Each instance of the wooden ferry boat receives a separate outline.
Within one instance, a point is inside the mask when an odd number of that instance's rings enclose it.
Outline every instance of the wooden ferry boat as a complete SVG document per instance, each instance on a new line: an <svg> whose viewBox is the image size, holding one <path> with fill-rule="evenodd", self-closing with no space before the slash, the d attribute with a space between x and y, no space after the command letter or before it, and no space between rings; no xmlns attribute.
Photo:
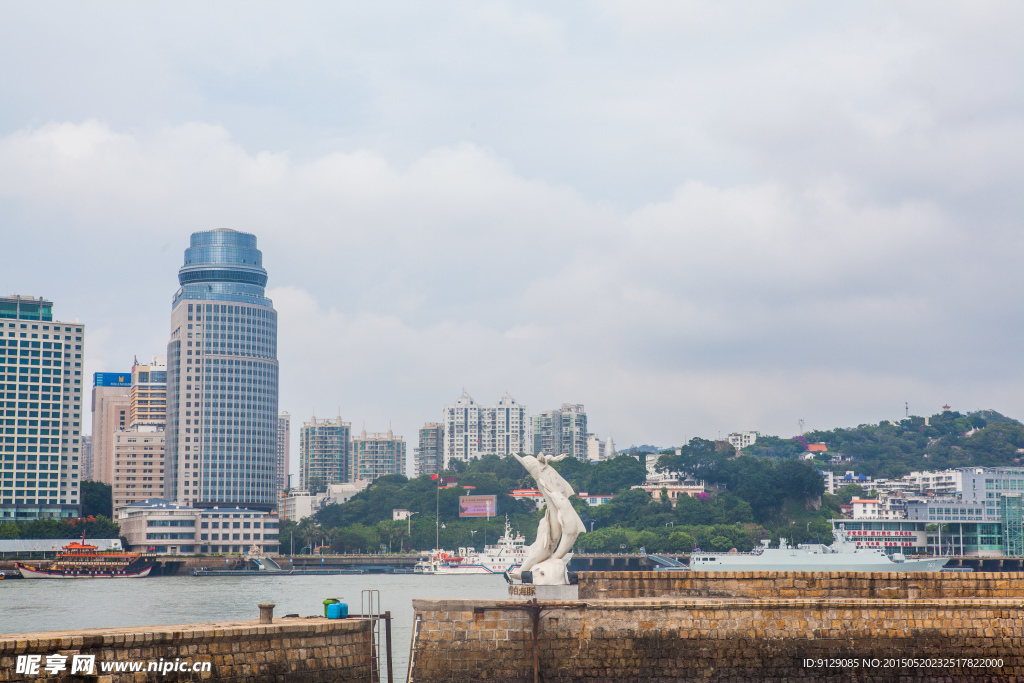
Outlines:
<svg viewBox="0 0 1024 683"><path fill-rule="evenodd" d="M85 544L83 535L82 542L74 542L64 547L51 564L35 567L19 562L14 563L22 577L28 579L97 578L140 578L148 576L154 565L154 555L116 550L99 551L97 546Z"/></svg>

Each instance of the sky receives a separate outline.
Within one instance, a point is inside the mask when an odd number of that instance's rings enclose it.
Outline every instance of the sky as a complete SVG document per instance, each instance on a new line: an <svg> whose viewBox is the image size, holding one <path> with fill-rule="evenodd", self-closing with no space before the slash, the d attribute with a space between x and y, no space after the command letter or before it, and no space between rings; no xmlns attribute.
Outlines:
<svg viewBox="0 0 1024 683"><path fill-rule="evenodd" d="M485 405L508 393L535 413L567 403L584 403L592 431L618 444L673 445L745 429L789 437L805 429L828 429L938 411L943 404L1024 417L1024 267L1024 119L1022 3L852 3L611 0L603 2L261 3L4 3L0 8L0 267L0 291L52 299L56 318L86 324L86 373L124 370L166 350L172 297L190 232L228 227L257 235L279 319L280 407L293 417L293 461L297 459L297 425L314 414L404 436L412 453L419 428L465 391Z"/></svg>

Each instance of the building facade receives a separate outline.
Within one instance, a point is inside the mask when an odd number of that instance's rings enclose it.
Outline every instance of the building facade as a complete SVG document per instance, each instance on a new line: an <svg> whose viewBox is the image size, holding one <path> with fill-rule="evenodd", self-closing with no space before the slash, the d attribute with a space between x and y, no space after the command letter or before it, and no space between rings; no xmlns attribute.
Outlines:
<svg viewBox="0 0 1024 683"><path fill-rule="evenodd" d="M316 479L321 486L349 482L352 478L353 464L351 434L351 424L342 420L340 416L335 419L317 419L314 415L310 421L303 423L299 436L300 448L300 489L309 489L312 482Z"/></svg>
<svg viewBox="0 0 1024 683"><path fill-rule="evenodd" d="M277 515L263 510L233 507L194 508L159 499L152 499L123 507L116 518L131 550L153 550L158 554L245 554L253 545L265 554L277 554L279 550L279 521Z"/></svg>
<svg viewBox="0 0 1024 683"><path fill-rule="evenodd" d="M127 430L115 432L113 436L114 458L114 474L112 486L113 515L116 520L121 507L154 498L164 498L165 460L165 433L163 425L136 424Z"/></svg>
<svg viewBox="0 0 1024 683"><path fill-rule="evenodd" d="M117 431L126 429L130 424L131 400L131 373L104 373L94 373L91 402L92 442L92 465L90 474L92 479L109 485L113 484L114 459L113 454L114 449L113 434Z"/></svg>
<svg viewBox="0 0 1024 683"><path fill-rule="evenodd" d="M79 492L83 434L82 426L84 334L83 324L53 321L51 301L16 295L0 299L0 373L3 402L3 428L0 467L0 522L50 518L78 517L80 510Z"/></svg>
<svg viewBox="0 0 1024 683"><path fill-rule="evenodd" d="M443 463L444 441L444 423L427 423L419 430L418 447L415 452L414 463L414 476L419 476L425 474L434 474L441 470Z"/></svg>
<svg viewBox="0 0 1024 683"><path fill-rule="evenodd" d="M276 505L276 471L278 402L277 315L271 300L265 297L267 273L254 235L226 229L192 233L178 277L181 286L172 299L171 336L167 353L167 496L194 507L239 506L256 510L271 510Z"/></svg>
<svg viewBox="0 0 1024 683"><path fill-rule="evenodd" d="M728 442L735 448L738 450L753 444L760 435L760 433L756 431L743 431L729 434L727 438Z"/></svg>
<svg viewBox="0 0 1024 683"><path fill-rule="evenodd" d="M452 460L470 461L487 454L507 455L532 452L531 426L527 407L517 403L507 392L495 406L480 406L464 391L455 404L444 407L444 459L443 466L446 470Z"/></svg>
<svg viewBox="0 0 1024 683"><path fill-rule="evenodd" d="M285 411L278 414L276 442L276 493L278 497L288 486L288 476L290 465L290 413Z"/></svg>
<svg viewBox="0 0 1024 683"><path fill-rule="evenodd" d="M80 478L82 480L92 480L92 439L91 435L83 435L81 440L82 456L82 472Z"/></svg>
<svg viewBox="0 0 1024 683"><path fill-rule="evenodd" d="M129 425L157 425L164 427L166 423L166 401L167 379L166 356L155 355L148 364L135 364L132 369L130 399Z"/></svg>
<svg viewBox="0 0 1024 683"><path fill-rule="evenodd" d="M405 468L406 450L406 444L401 436L395 436L391 430L383 433L367 433L364 429L358 436L353 438L352 442L355 471L355 478L371 481L381 476L392 474L402 474Z"/></svg>
<svg viewBox="0 0 1024 683"><path fill-rule="evenodd" d="M532 417L532 453L544 453L553 455L566 454L581 460L588 460L587 427L587 418L583 404L562 403L561 409L546 411Z"/></svg>

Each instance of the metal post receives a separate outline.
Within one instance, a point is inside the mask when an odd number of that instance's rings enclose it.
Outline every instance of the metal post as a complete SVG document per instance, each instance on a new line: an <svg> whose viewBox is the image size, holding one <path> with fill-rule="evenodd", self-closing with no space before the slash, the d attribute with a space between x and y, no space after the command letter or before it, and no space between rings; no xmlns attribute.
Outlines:
<svg viewBox="0 0 1024 683"><path fill-rule="evenodd" d="M386 651L386 660L388 683L394 683L393 678L392 645L391 616L390 610L384 613L385 627Z"/></svg>
<svg viewBox="0 0 1024 683"><path fill-rule="evenodd" d="M532 601L531 615L533 624L532 633L533 664L534 666L534 683L539 683L539 633L540 609L536 597Z"/></svg>

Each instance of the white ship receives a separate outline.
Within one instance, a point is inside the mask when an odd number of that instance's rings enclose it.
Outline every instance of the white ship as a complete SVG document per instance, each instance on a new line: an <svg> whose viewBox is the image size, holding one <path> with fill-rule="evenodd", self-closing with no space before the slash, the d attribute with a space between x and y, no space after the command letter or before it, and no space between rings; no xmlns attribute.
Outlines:
<svg viewBox="0 0 1024 683"><path fill-rule="evenodd" d="M523 535L513 535L507 516L504 535L493 545L485 545L483 552L479 553L473 548L460 547L457 553L444 550L435 550L421 553L420 558L414 568L414 573L443 575L460 574L502 574L520 565L525 557L526 545Z"/></svg>
<svg viewBox="0 0 1024 683"><path fill-rule="evenodd" d="M785 538L780 539L779 548L769 548L769 541L761 540L762 546L750 553L714 553L696 552L691 555L689 568L694 571L716 572L727 571L821 571L894 572L939 572L948 560L944 558L920 559L906 559L902 553L896 553L890 557L881 548L863 548L848 540L844 527L840 525L839 529L833 531L834 543L830 546L819 544L800 544L796 546L787 545Z"/></svg>

